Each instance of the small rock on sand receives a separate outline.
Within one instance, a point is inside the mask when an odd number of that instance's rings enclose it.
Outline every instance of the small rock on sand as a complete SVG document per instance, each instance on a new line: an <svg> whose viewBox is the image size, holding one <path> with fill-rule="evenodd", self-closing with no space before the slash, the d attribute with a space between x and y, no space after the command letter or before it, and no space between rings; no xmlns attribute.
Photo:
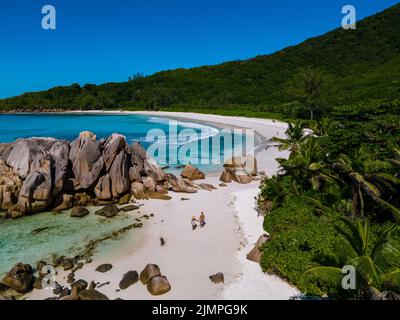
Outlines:
<svg viewBox="0 0 400 320"><path fill-rule="evenodd" d="M165 294L171 290L171 286L168 280L165 276L156 276L152 278L151 278L149 282L147 284L147 289L149 293L156 296Z"/></svg>
<svg viewBox="0 0 400 320"><path fill-rule="evenodd" d="M212 275L209 277L212 282L216 284L220 283L224 283L224 277L223 273L219 272L221 273L217 273L213 275Z"/></svg>
<svg viewBox="0 0 400 320"><path fill-rule="evenodd" d="M126 289L137 282L138 282L139 278L138 272L136 271L128 271L128 272L124 274L122 279L119 284L119 288L122 290L124 290Z"/></svg>
<svg viewBox="0 0 400 320"><path fill-rule="evenodd" d="M79 293L79 299L82 300L109 300L108 297L96 290L85 290Z"/></svg>
<svg viewBox="0 0 400 320"><path fill-rule="evenodd" d="M147 264L140 274L140 280L143 284L147 284L149 281L151 279L156 276L160 276L161 274L160 270L158 266L159 265L151 264Z"/></svg>
<svg viewBox="0 0 400 320"><path fill-rule="evenodd" d="M112 269L113 266L110 264L101 264L103 265L99 265L95 270L95 271L103 273L107 272Z"/></svg>

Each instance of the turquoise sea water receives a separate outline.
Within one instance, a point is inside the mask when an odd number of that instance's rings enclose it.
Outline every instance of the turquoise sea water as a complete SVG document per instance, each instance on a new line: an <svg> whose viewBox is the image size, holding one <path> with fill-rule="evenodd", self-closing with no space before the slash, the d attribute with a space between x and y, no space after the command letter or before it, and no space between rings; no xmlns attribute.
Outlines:
<svg viewBox="0 0 400 320"><path fill-rule="evenodd" d="M84 249L85 245L92 240L101 239L110 235L115 231L132 224L136 223L135 216L123 213L111 219L101 217L94 214L95 208L90 208L91 214L81 218L71 218L69 210L62 213L54 213L48 212L25 217L14 220L4 220L0 221L0 276L11 268L15 263L20 262L32 264L34 266L41 260L51 263L54 256L64 255L68 257L73 257Z"/></svg>
<svg viewBox="0 0 400 320"><path fill-rule="evenodd" d="M194 143L197 147L192 149L190 155L199 160L198 167L207 172L219 170L221 166L213 164L201 164L201 159L205 157L213 158L223 156L224 143L222 143L220 152L211 150L211 138L219 135L221 129L214 126L207 125L186 121L180 121L176 123L176 132L170 130L171 123L169 119L158 117L141 115L83 114L4 114L0 116L0 143L5 142L12 142L19 138L38 137L50 137L72 141L77 138L80 132L88 130L96 134L98 139L106 138L113 133L119 133L126 136L128 143L135 141L140 141L146 149L152 144L146 141L146 136L150 130L155 129L161 130L166 133L165 142L167 153L165 160L158 161L160 165L165 166L169 165L170 156L168 151L171 144L176 145L177 152L189 142ZM196 136L184 139L179 135L186 129L190 129L194 131ZM209 140L208 155L205 155L201 142L205 140ZM236 139L232 146L245 143L243 139ZM173 165L181 164L180 160ZM232 132L232 139L236 135Z"/></svg>

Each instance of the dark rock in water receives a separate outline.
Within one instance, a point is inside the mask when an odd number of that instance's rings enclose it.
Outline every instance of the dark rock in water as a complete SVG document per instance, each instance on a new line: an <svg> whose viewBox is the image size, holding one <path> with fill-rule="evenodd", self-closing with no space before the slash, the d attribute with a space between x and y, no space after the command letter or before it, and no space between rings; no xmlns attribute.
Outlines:
<svg viewBox="0 0 400 320"><path fill-rule="evenodd" d="M40 227L42 228L38 228L31 231L31 234L35 235L36 234L41 233L41 232L46 230L50 228L48 227Z"/></svg>
<svg viewBox="0 0 400 320"><path fill-rule="evenodd" d="M82 300L109 300L108 297L96 290L85 290L79 293L79 299Z"/></svg>
<svg viewBox="0 0 400 320"><path fill-rule="evenodd" d="M147 264L140 274L140 280L143 284L147 284L149 281L151 279L156 276L160 276L161 274L160 270L158 266L159 265L151 264Z"/></svg>
<svg viewBox="0 0 400 320"><path fill-rule="evenodd" d="M223 273L218 273L213 275L212 275L209 277L212 282L216 284L220 283L224 283L224 277Z"/></svg>
<svg viewBox="0 0 400 320"><path fill-rule="evenodd" d="M66 258L65 260L64 258L61 264L61 265L65 272L66 271L70 270L74 267L75 263L75 260L71 258Z"/></svg>
<svg viewBox="0 0 400 320"><path fill-rule="evenodd" d="M58 295L61 294L64 288L57 282L55 284L55 288L53 289L53 293L54 295Z"/></svg>
<svg viewBox="0 0 400 320"><path fill-rule="evenodd" d="M103 265L99 265L95 270L95 271L103 273L107 272L112 269L113 266L110 264L101 264Z"/></svg>
<svg viewBox="0 0 400 320"><path fill-rule="evenodd" d="M85 281L86 280L80 279L71 284L71 289L75 291L77 295L82 291L87 289L88 285L89 284Z"/></svg>
<svg viewBox="0 0 400 320"><path fill-rule="evenodd" d="M12 289L13 289L19 293L26 293L31 290L33 281L33 269L29 264L18 263L1 279L0 283Z"/></svg>
<svg viewBox="0 0 400 320"><path fill-rule="evenodd" d="M140 207L136 205L129 205L124 207L123 207L120 209L124 212L127 212L135 210L138 210Z"/></svg>
<svg viewBox="0 0 400 320"><path fill-rule="evenodd" d="M96 211L95 214L101 216L109 218L111 218L117 215L119 211L116 205L110 204L112 205L108 205L101 209Z"/></svg>
<svg viewBox="0 0 400 320"><path fill-rule="evenodd" d="M90 212L89 210L83 207L74 207L71 212L71 217L83 217L89 214Z"/></svg>
<svg viewBox="0 0 400 320"><path fill-rule="evenodd" d="M147 289L149 293L156 296L165 294L171 290L171 286L168 280L165 276L156 276L151 278L147 284Z"/></svg>
<svg viewBox="0 0 400 320"><path fill-rule="evenodd" d="M187 198L183 198L185 197L181 198L181 201L189 201L191 199Z"/></svg>
<svg viewBox="0 0 400 320"><path fill-rule="evenodd" d="M119 288L122 290L126 289L135 283L138 282L139 278L138 272L136 271L128 271L128 272L124 274L122 279L119 284Z"/></svg>

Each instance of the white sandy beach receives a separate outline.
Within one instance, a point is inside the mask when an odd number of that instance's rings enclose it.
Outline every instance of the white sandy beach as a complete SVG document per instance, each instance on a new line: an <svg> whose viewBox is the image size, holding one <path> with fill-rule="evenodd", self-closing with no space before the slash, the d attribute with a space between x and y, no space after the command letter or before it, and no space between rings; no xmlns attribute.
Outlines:
<svg viewBox="0 0 400 320"><path fill-rule="evenodd" d="M240 300L251 299L289 299L299 294L298 290L278 277L264 274L259 265L246 259L247 254L264 231L262 226L263 218L258 216L255 207L255 198L258 193L259 182L256 181L248 185L230 184L226 187L219 187L219 175L208 175L204 181L219 188L210 192L202 190L195 194L183 194L169 193L174 198L170 201L152 200L138 202L145 204L140 210L141 214L155 214L150 220L145 221L142 229L131 231L118 251L110 255L96 254L91 262L75 273L75 280L81 279L103 283L111 282L98 289L110 298L135 299L234 299ZM259 134L267 139L278 134L282 138L287 127L285 123L269 120L187 113L147 112L118 112L122 114L142 114L205 122L210 124L214 123L220 127L231 126L254 129ZM162 274L171 282L172 290L165 295L158 297L151 296L143 285L139 282L122 291L117 290L119 282L127 271L136 270L140 273L147 263L154 263L159 265ZM285 156L274 148L267 149L261 148L257 155L258 169L270 176L276 172L278 165L274 158ZM192 231L190 222L192 215L198 216L202 211L206 214L207 224L205 228ZM35 290L27 295L28 299L41 299L53 296L49 290ZM208 277L218 272L224 272L225 283L216 285L211 282ZM103 263L111 263L114 267L108 272L103 274L95 271L96 267ZM66 272L60 271L56 279L61 285L65 285ZM165 238L166 246L160 246L160 237ZM129 237L135 238L130 246ZM182 202L181 197L190 199Z"/></svg>

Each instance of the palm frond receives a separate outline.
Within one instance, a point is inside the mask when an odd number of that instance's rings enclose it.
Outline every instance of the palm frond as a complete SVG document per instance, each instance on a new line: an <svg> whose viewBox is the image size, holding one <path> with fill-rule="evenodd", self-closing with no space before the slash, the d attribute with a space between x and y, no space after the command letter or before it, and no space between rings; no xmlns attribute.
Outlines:
<svg viewBox="0 0 400 320"><path fill-rule="evenodd" d="M370 256L359 256L357 257L349 260L349 264L353 265L357 271L361 276L369 285L373 285L380 286L381 282L381 275L382 273L380 269L375 263Z"/></svg>
<svg viewBox="0 0 400 320"><path fill-rule="evenodd" d="M316 267L308 270L304 272L299 281L300 285L304 286L313 280L319 280L329 286L336 287L340 286L343 278L343 274L341 269L336 267Z"/></svg>
<svg viewBox="0 0 400 320"><path fill-rule="evenodd" d="M400 287L400 268L397 269L384 275L382 280L390 285L390 286L395 287Z"/></svg>
<svg viewBox="0 0 400 320"><path fill-rule="evenodd" d="M360 174L356 172L354 172L350 174L350 177L353 181L354 182L361 187L362 190L368 195L372 197L379 197L382 195L381 194L378 188L373 184L368 181Z"/></svg>
<svg viewBox="0 0 400 320"><path fill-rule="evenodd" d="M388 202L382 199L373 197L375 198L372 198L383 208L389 211L390 211L393 216L397 221L398 222L400 222L400 209L394 206Z"/></svg>

